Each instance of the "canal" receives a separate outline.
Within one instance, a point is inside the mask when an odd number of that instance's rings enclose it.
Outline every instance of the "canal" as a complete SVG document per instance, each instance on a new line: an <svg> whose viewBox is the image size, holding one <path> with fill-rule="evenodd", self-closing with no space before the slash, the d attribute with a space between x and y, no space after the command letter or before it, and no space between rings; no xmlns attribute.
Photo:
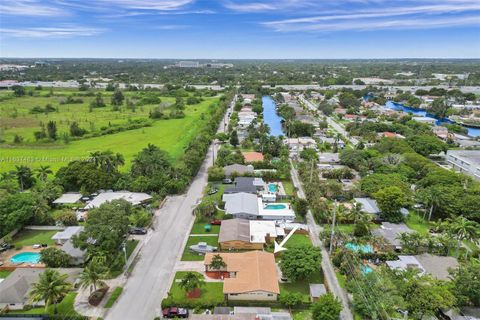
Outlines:
<svg viewBox="0 0 480 320"><path fill-rule="evenodd" d="M448 119L439 119L428 113L424 110L410 107L390 101L386 102L386 107L398 111L402 111L406 113L411 113L416 116L426 117L431 118L436 120L436 124L439 125L443 123L455 123ZM480 135L480 128L475 128L464 126L468 131L468 135L472 137L479 137Z"/></svg>
<svg viewBox="0 0 480 320"><path fill-rule="evenodd" d="M275 136L279 136L284 135L281 122L282 118L276 114L276 104L274 100L269 96L262 96L263 116L263 121L269 126L270 130L270 135Z"/></svg>

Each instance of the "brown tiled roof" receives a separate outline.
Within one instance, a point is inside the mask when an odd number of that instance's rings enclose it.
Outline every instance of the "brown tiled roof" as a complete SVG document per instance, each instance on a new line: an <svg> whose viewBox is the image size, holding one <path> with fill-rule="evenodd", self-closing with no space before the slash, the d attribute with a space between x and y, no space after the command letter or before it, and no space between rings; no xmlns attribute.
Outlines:
<svg viewBox="0 0 480 320"><path fill-rule="evenodd" d="M258 152L242 152L242 154L244 157L246 162L260 162L264 160L264 157L262 153Z"/></svg>
<svg viewBox="0 0 480 320"><path fill-rule="evenodd" d="M227 272L236 272L236 277L232 278L225 278L223 291L225 294L234 293L244 293L256 291L264 291L279 294L280 292L274 255L271 253L260 251L252 251L241 253L207 253L205 257L204 264L209 265L214 255L220 254L227 266Z"/></svg>

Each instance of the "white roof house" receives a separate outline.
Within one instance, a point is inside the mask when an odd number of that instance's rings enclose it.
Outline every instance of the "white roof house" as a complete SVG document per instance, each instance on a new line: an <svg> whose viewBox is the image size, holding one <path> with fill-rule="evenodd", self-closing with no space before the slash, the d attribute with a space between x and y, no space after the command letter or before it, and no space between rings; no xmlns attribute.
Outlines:
<svg viewBox="0 0 480 320"><path fill-rule="evenodd" d="M55 242L58 244L62 244L71 239L73 236L78 234L84 230L84 227L80 226L71 226L73 227L68 227L62 231L57 232L55 235L53 235L51 239L56 241Z"/></svg>
<svg viewBox="0 0 480 320"><path fill-rule="evenodd" d="M400 270L404 271L408 269L409 268L413 268L419 270L420 274L424 275L425 271L425 270L421 264L416 258L415 256L407 255L400 255L398 256L399 260L391 261L386 261L387 266L391 269L394 270Z"/></svg>
<svg viewBox="0 0 480 320"><path fill-rule="evenodd" d="M380 209L378 208L376 200L375 200L371 198L354 198L355 202L359 204L361 204L361 210L367 213L371 214L376 215L380 213Z"/></svg>
<svg viewBox="0 0 480 320"><path fill-rule="evenodd" d="M140 193L125 191L120 191L116 192L110 191L101 193L97 196L85 206L85 209L91 209L96 208L107 202L112 202L110 201L122 199L127 201L134 205L138 205L142 203L151 199L152 197L145 193Z"/></svg>
<svg viewBox="0 0 480 320"><path fill-rule="evenodd" d="M57 199L52 202L55 204L72 204L78 202L82 198L82 194L81 193L77 193L71 192L73 193L65 193Z"/></svg>
<svg viewBox="0 0 480 320"><path fill-rule="evenodd" d="M250 218L258 215L257 195L243 192L238 192L240 193L226 194L223 195L223 201L225 201L225 210L227 214L230 214L237 218Z"/></svg>
<svg viewBox="0 0 480 320"><path fill-rule="evenodd" d="M257 221L251 220L253 221L249 221L250 225L250 242L255 243L265 243L267 235L272 238L276 238L278 236L284 236L285 232L281 228L277 228L274 221Z"/></svg>

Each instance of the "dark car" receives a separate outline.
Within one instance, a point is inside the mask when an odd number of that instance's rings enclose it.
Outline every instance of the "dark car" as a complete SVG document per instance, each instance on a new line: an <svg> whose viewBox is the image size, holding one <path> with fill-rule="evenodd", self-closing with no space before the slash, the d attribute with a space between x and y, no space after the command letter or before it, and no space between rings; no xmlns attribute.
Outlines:
<svg viewBox="0 0 480 320"><path fill-rule="evenodd" d="M138 235L143 235L147 234L147 230L144 228L134 227L129 229L129 234Z"/></svg>
<svg viewBox="0 0 480 320"><path fill-rule="evenodd" d="M221 225L221 222L223 221L219 220L213 220L209 223L212 225Z"/></svg>
<svg viewBox="0 0 480 320"><path fill-rule="evenodd" d="M13 245L6 243L2 243L0 246L0 252L3 252L13 248Z"/></svg>
<svg viewBox="0 0 480 320"><path fill-rule="evenodd" d="M189 314L189 313L188 309L174 307L170 307L170 308L163 309L162 313L164 318L188 318Z"/></svg>

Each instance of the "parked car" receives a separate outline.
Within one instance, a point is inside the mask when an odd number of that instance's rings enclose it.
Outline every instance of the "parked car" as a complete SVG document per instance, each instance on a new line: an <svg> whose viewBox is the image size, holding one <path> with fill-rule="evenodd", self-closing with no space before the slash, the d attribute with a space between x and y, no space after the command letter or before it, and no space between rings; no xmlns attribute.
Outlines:
<svg viewBox="0 0 480 320"><path fill-rule="evenodd" d="M213 220L209 223L212 225L221 225L221 223L222 221L217 219L215 220Z"/></svg>
<svg viewBox="0 0 480 320"><path fill-rule="evenodd" d="M188 309L175 307L171 307L169 308L163 309L162 313L164 318L188 318L189 314L189 313Z"/></svg>
<svg viewBox="0 0 480 320"><path fill-rule="evenodd" d="M224 184L231 184L234 182L230 179L223 179L222 182Z"/></svg>
<svg viewBox="0 0 480 320"><path fill-rule="evenodd" d="M129 234L140 235L142 235L147 234L147 230L144 228L137 227L133 227L129 229Z"/></svg>
<svg viewBox="0 0 480 320"><path fill-rule="evenodd" d="M14 246L8 243L2 243L0 246L0 253L8 250L13 248Z"/></svg>
<svg viewBox="0 0 480 320"><path fill-rule="evenodd" d="M34 249L38 249L42 247L42 245L40 244L35 244L31 247Z"/></svg>
<svg viewBox="0 0 480 320"><path fill-rule="evenodd" d="M216 188L212 188L208 191L208 195L212 195L218 192L218 189Z"/></svg>

